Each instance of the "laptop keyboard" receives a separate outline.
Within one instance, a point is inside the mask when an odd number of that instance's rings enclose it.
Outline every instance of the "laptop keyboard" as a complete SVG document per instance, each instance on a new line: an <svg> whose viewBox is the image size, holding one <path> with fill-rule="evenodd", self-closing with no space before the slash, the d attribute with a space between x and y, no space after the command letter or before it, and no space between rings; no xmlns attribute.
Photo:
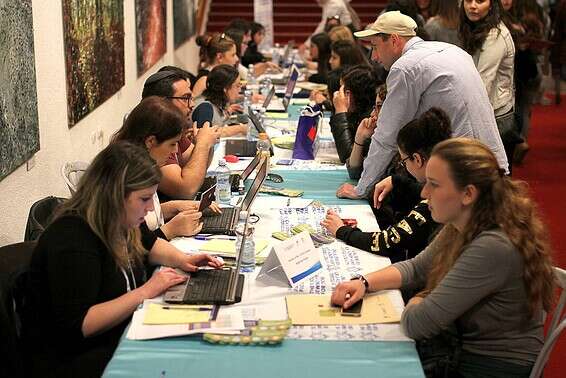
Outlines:
<svg viewBox="0 0 566 378"><path fill-rule="evenodd" d="M230 228L234 213L237 210L234 208L222 208L222 213L220 214L215 213L211 212L209 216L204 216L201 218L203 221L203 229L200 231L203 233L208 233L215 230L220 230L221 232L230 231Z"/></svg>
<svg viewBox="0 0 566 378"><path fill-rule="evenodd" d="M184 303L207 303L222 302L226 301L228 287L232 273L231 269L226 270L201 270L192 274L187 285L187 289L185 294Z"/></svg>

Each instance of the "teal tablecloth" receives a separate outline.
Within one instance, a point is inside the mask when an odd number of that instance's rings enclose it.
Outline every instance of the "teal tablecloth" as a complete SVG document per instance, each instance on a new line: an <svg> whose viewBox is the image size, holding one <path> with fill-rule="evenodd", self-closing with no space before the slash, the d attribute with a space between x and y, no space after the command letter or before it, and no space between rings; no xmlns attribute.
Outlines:
<svg viewBox="0 0 566 378"><path fill-rule="evenodd" d="M193 377L211 377L250 378L254 377L285 378L311 377L316 378L377 377L423 377L422 368L413 342L367 342L286 340L279 346L238 346L216 345L202 341L200 337L183 337L158 340L137 341L125 339L124 335L104 374L105 377L146 377L150 378ZM341 183L349 181L346 170L304 171L280 171L273 171L282 175L285 181L281 184L268 183L271 185L304 190L304 197L317 199L326 204L362 204L368 202L339 199L335 196L336 189Z"/></svg>

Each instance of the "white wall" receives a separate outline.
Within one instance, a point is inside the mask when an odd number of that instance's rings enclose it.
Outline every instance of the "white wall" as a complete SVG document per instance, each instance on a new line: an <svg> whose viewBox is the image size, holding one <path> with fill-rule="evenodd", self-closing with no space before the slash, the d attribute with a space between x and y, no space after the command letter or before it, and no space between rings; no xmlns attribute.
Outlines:
<svg viewBox="0 0 566 378"><path fill-rule="evenodd" d="M172 0L167 0L167 53L154 67L138 79L136 65L135 22L134 1L124 0L125 42L125 86L113 96L69 130L67 122L67 108L62 18L62 6L60 0L33 0L33 11L35 54L40 140L40 151L26 164L34 166L28 171L25 163L0 182L0 245L22 241L30 206L37 200L49 195L68 197L69 193L60 174L60 168L64 162L78 160L90 161L108 142L109 138L121 124L123 114L135 106L139 101L145 79L163 65L170 64L182 67L194 73L198 63L198 50L193 38L178 49L173 50ZM102 135L102 139L93 138L97 133Z"/></svg>

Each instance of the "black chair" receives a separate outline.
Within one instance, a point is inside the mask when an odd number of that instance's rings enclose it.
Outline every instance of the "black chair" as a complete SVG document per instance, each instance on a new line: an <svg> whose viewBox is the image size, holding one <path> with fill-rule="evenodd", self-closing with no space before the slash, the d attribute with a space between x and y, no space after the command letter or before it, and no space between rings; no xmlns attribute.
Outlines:
<svg viewBox="0 0 566 378"><path fill-rule="evenodd" d="M18 312L21 310L25 299L26 279L31 257L36 244L35 242L24 242L0 247L0 354L2 358L0 365L0 377L29 377L29 366L25 362L26 351L21 338L21 324Z"/></svg>
<svg viewBox="0 0 566 378"><path fill-rule="evenodd" d="M54 213L59 205L60 205L66 200L63 198L49 196L37 201L31 206L24 237L24 241L33 241L38 239L41 234L45 229L51 220Z"/></svg>

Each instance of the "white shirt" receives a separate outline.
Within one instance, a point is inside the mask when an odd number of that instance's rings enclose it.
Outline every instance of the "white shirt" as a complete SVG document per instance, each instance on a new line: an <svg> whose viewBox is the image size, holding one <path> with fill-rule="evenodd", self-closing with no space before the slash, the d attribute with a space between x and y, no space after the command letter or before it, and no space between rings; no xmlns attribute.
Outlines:
<svg viewBox="0 0 566 378"><path fill-rule="evenodd" d="M154 206L154 210L148 212L144 218L149 230L153 231L159 228L164 225L164 221L163 214L161 208L159 199L157 193L154 193L153 198Z"/></svg>

